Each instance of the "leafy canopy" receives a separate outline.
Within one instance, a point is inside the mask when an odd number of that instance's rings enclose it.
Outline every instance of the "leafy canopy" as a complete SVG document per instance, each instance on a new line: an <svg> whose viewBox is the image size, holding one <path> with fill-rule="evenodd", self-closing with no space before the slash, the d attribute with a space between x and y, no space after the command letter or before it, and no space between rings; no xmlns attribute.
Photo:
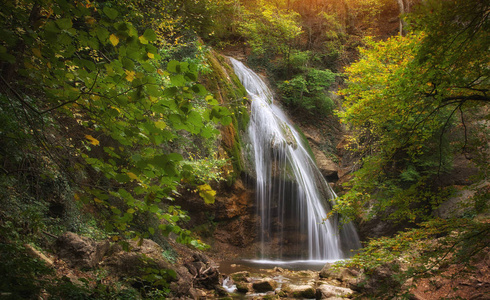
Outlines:
<svg viewBox="0 0 490 300"><path fill-rule="evenodd" d="M201 84L197 83L199 62L168 60L166 51L154 45L161 37L150 27L142 27L132 21L139 20L140 15L129 12L121 2L98 2L53 0L40 3L26 0L2 5L0 59L2 63L2 96L14 105L22 107L25 113L19 120L41 141L37 147L54 157L55 162L70 158L67 154L83 159L71 166L71 171L86 172L91 176L89 184L85 179L73 199L101 209L100 213L106 216L106 228L108 232L116 232L115 241L121 237L144 238L159 232L177 234L179 241L200 247L204 246L192 239L190 231L183 229L177 224L189 218L178 206L163 205L163 201L172 201L181 181L187 178L192 181L192 165L182 163L185 157L176 152L175 141L195 136L211 140L218 134L217 125L231 123L228 109L219 105ZM46 143L46 127L62 119L68 120L66 129L85 132L68 153L53 152L56 144ZM160 220L156 228L150 227L141 232L133 226L138 219L150 215ZM206 189L204 200L212 203L213 190ZM44 124L47 114L54 118ZM82 164L88 164L92 168L85 168ZM142 4L136 1L130 5Z"/></svg>
<svg viewBox="0 0 490 300"><path fill-rule="evenodd" d="M352 129L351 146L363 160L360 168L354 175L350 190L340 199L338 208L346 212L364 214L366 203L374 203L369 215L375 215L389 207L396 208L390 217L399 220L416 218L429 213L445 196L441 193L434 193L434 182L438 176L451 168L452 154L471 151L478 153L473 161L481 164L483 172L488 166L484 161L489 159L480 150L489 146L483 141L488 140L488 130L475 120L488 118L488 113L481 109L490 99L487 94L489 86L488 19L488 5L480 1L431 1L412 16L412 32L403 37L393 37L385 41L366 40L366 47L360 49L360 59L346 69L347 87L340 92L344 97L343 109L337 113Z"/></svg>

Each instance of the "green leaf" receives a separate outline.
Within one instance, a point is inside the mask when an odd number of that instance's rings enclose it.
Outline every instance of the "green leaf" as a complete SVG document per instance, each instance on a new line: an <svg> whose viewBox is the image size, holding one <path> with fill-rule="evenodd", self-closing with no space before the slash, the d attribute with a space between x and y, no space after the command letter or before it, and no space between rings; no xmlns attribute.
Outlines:
<svg viewBox="0 0 490 300"><path fill-rule="evenodd" d="M150 63L145 62L145 63L142 64L143 69L148 72L151 73L155 72L156 68Z"/></svg>
<svg viewBox="0 0 490 300"><path fill-rule="evenodd" d="M219 104L217 100L211 95L207 95L205 98L205 99L209 105L217 105Z"/></svg>
<svg viewBox="0 0 490 300"><path fill-rule="evenodd" d="M177 86L184 86L186 82L186 81L183 75L179 74L175 75L170 76L170 80L172 85Z"/></svg>
<svg viewBox="0 0 490 300"><path fill-rule="evenodd" d="M156 213L160 210L158 206L154 204L153 204L148 208L148 212L149 211L152 213Z"/></svg>
<svg viewBox="0 0 490 300"><path fill-rule="evenodd" d="M169 62L167 66L167 70L172 73L176 73L180 72L180 62L176 61L177 60L173 60Z"/></svg>
<svg viewBox="0 0 490 300"><path fill-rule="evenodd" d="M196 81L197 79L197 73L190 72L186 72L185 75L186 79L189 81Z"/></svg>
<svg viewBox="0 0 490 300"><path fill-rule="evenodd" d="M56 25L62 30L66 30L72 27L72 23L71 19L67 18L63 18L55 21Z"/></svg>
<svg viewBox="0 0 490 300"><path fill-rule="evenodd" d="M96 32L96 34L98 38L101 42L105 44L106 43L110 33L109 32L106 28L102 27L97 27Z"/></svg>
<svg viewBox="0 0 490 300"><path fill-rule="evenodd" d="M14 58L16 57L8 53L0 53L0 61L6 61L10 63L15 63L16 59Z"/></svg>
<svg viewBox="0 0 490 300"><path fill-rule="evenodd" d="M159 86L153 85L146 85L146 90L149 95L154 97L158 97L162 95L162 92Z"/></svg>
<svg viewBox="0 0 490 300"><path fill-rule="evenodd" d="M178 88L174 87L169 87L171 88L166 88L164 91L164 96L165 96L169 98L170 98L174 97L177 93L178 92Z"/></svg>
<svg viewBox="0 0 490 300"><path fill-rule="evenodd" d="M117 174L115 178L119 183L126 183L130 181L130 179L128 175L126 174Z"/></svg>
<svg viewBox="0 0 490 300"><path fill-rule="evenodd" d="M206 89L203 85L199 84L195 84L197 85L192 86L192 90L196 93L202 96L205 96L207 94L207 90Z"/></svg>
<svg viewBox="0 0 490 300"><path fill-rule="evenodd" d="M119 14L120 13L116 10L112 8L105 6L103 9L104 14L110 19L112 20L116 19L116 18Z"/></svg>
<svg viewBox="0 0 490 300"><path fill-rule="evenodd" d="M157 39L157 35L156 34L153 30L149 29L146 29L143 35L144 38L149 41L155 41Z"/></svg>

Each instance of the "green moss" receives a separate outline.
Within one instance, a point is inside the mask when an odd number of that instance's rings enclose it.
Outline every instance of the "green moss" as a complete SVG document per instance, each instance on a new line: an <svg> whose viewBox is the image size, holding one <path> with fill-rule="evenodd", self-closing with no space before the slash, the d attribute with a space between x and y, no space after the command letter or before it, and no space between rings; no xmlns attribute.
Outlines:
<svg viewBox="0 0 490 300"><path fill-rule="evenodd" d="M310 298L315 298L316 294L316 292L313 288L309 288L303 291L295 292L293 293L293 297L298 298L307 298L312 299Z"/></svg>
<svg viewBox="0 0 490 300"><path fill-rule="evenodd" d="M246 278L249 277L250 277L250 273L245 271L241 272L239 272L235 273L230 276L235 283L244 282L246 282Z"/></svg>
<svg viewBox="0 0 490 300"><path fill-rule="evenodd" d="M245 293L249 292L249 288L248 284L244 283L236 283L237 291L239 293Z"/></svg>
<svg viewBox="0 0 490 300"><path fill-rule="evenodd" d="M296 130L299 134L300 135L302 144L304 145L307 151L311 157L314 161L316 164L316 159L314 154L311 148L306 136L305 136L303 132L300 128L299 126L295 125L294 126Z"/></svg>
<svg viewBox="0 0 490 300"><path fill-rule="evenodd" d="M242 144L240 139L239 132L246 130L250 119L249 112L247 106L246 90L245 89L224 57L210 50L206 56L207 61L210 67L210 71L203 80L207 89L213 93L215 98L219 100L224 105L228 107L232 113L232 124L222 130L223 141L222 145L228 156L231 160L233 171L227 176L227 183L232 184L244 169L242 153Z"/></svg>

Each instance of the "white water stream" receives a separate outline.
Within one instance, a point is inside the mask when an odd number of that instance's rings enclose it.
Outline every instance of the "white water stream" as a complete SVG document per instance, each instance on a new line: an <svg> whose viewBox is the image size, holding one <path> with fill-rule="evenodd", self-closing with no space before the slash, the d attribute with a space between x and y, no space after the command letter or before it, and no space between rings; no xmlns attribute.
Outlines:
<svg viewBox="0 0 490 300"><path fill-rule="evenodd" d="M258 213L260 217L259 233L260 245L259 259L271 259L275 260L294 259L318 260L322 261L342 259L350 256L350 250L360 248L360 243L354 226L350 223L339 226L338 216L325 220L336 195L320 173L305 147L299 134L280 108L273 103L272 93L262 79L255 73L237 60L230 58L236 74L246 89L252 101L251 108L251 119L249 124L248 133L253 149L253 158L255 162L256 180L256 197Z"/></svg>

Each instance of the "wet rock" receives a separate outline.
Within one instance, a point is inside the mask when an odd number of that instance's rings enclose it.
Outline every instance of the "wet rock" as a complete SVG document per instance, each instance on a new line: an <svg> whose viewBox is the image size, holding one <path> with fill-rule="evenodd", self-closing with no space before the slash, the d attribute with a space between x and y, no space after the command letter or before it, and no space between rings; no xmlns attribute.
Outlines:
<svg viewBox="0 0 490 300"><path fill-rule="evenodd" d="M253 290L252 285L252 283L246 283L242 282L240 283L236 283L237 292L240 293L247 293L252 291Z"/></svg>
<svg viewBox="0 0 490 300"><path fill-rule="evenodd" d="M241 272L232 273L230 276L232 280L236 283L243 282L249 282L250 274L248 271L239 271Z"/></svg>
<svg viewBox="0 0 490 300"><path fill-rule="evenodd" d="M96 242L89 238L80 236L71 232L66 232L57 239L55 245L58 257L64 260L74 267L82 269L96 267L102 259L109 249L110 245L108 241L100 242Z"/></svg>
<svg viewBox="0 0 490 300"><path fill-rule="evenodd" d="M269 278L263 278L265 279L261 279L255 282L253 282L252 286L254 291L261 293L263 292L274 291L277 286L277 284L273 279Z"/></svg>
<svg viewBox="0 0 490 300"><path fill-rule="evenodd" d="M345 297L353 293L354 291L348 288L346 288L325 284L321 284L316 290L316 299L329 299L333 297Z"/></svg>

